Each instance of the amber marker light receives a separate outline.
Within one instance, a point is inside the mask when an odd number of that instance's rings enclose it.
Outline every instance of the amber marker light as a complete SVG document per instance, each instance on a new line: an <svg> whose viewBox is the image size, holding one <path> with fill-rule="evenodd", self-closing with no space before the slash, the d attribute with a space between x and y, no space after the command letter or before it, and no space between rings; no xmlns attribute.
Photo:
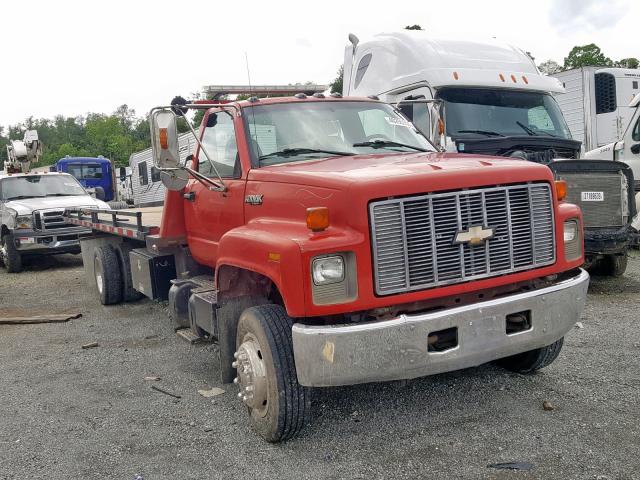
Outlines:
<svg viewBox="0 0 640 480"><path fill-rule="evenodd" d="M453 74L454 79L457 80L459 79L459 75L457 71L454 71Z"/></svg>
<svg viewBox="0 0 640 480"><path fill-rule="evenodd" d="M501 74L503 73L499 74L499 77L502 82L505 82L505 78L503 74Z"/></svg>
<svg viewBox="0 0 640 480"><path fill-rule="evenodd" d="M555 183L556 194L559 201L564 200L566 196L567 190L567 188L566 181L562 180L556 180Z"/></svg>
<svg viewBox="0 0 640 480"><path fill-rule="evenodd" d="M159 137L160 145L161 149L166 150L168 149L168 133L166 128L160 128L159 131Z"/></svg>
<svg viewBox="0 0 640 480"><path fill-rule="evenodd" d="M329 225L329 209L326 207L314 207L307 209L306 222L309 229L315 232L319 232L325 230Z"/></svg>

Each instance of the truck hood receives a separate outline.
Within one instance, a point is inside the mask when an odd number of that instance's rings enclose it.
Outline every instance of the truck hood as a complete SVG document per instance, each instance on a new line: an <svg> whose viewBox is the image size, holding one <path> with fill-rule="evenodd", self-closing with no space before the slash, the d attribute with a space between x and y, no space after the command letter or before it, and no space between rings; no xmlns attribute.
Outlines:
<svg viewBox="0 0 640 480"><path fill-rule="evenodd" d="M551 172L546 166L518 159L454 153L398 153L333 157L325 159L295 162L253 169L249 172L249 180L260 182L277 182L337 189L366 190L382 196L439 190L457 189L482 185L501 184L535 180L552 180Z"/></svg>
<svg viewBox="0 0 640 480"><path fill-rule="evenodd" d="M22 199L18 199L6 202L5 207L15 210L18 215L28 215L32 213L36 210L49 209L57 209L77 207L89 207L105 209L111 208L107 204L88 195L76 195L78 196L41 197Z"/></svg>

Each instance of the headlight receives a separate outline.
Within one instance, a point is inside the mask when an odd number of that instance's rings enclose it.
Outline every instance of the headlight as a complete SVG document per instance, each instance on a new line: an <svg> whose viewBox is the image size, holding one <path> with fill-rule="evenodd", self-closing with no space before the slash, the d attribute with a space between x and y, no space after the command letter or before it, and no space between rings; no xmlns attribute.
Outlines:
<svg viewBox="0 0 640 480"><path fill-rule="evenodd" d="M25 229L29 229L33 228L33 223L32 216L28 215L18 215L20 216L16 216L15 224L17 229L18 228Z"/></svg>
<svg viewBox="0 0 640 480"><path fill-rule="evenodd" d="M577 234L577 223L574 221L564 222L564 241L565 243L572 242L575 238Z"/></svg>
<svg viewBox="0 0 640 480"><path fill-rule="evenodd" d="M328 257L324 257L313 260L312 269L313 280L316 285L323 285L342 282L345 276L344 261L341 256L332 256Z"/></svg>
<svg viewBox="0 0 640 480"><path fill-rule="evenodd" d="M565 261L573 261L579 259L583 253L583 247L580 227L578 219L571 219L564 222L563 226L564 240L564 245Z"/></svg>

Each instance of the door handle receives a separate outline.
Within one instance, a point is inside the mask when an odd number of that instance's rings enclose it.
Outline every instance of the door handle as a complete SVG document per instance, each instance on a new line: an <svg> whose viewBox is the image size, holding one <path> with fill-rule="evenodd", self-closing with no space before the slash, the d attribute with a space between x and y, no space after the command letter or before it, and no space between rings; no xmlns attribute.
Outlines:
<svg viewBox="0 0 640 480"><path fill-rule="evenodd" d="M192 202L195 201L195 196L196 196L195 192L188 192L183 194L183 198L187 200Z"/></svg>

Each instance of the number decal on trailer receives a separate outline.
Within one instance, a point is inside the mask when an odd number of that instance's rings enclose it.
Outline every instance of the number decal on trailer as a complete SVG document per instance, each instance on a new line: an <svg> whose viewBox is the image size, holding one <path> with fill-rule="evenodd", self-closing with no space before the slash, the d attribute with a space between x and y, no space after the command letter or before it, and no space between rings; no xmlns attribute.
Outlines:
<svg viewBox="0 0 640 480"><path fill-rule="evenodd" d="M604 201L604 192L594 192L585 191L581 192L581 201L586 202L592 201L596 201L600 202Z"/></svg>

